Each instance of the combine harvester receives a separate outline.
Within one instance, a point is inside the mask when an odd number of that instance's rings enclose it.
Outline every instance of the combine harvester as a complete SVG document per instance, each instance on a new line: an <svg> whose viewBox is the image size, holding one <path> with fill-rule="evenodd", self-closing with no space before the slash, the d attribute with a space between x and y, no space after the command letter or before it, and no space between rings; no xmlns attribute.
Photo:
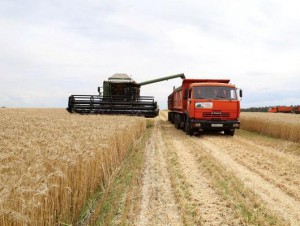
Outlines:
<svg viewBox="0 0 300 226"><path fill-rule="evenodd" d="M300 114L300 106L279 106L275 107L272 107L268 109L268 112L273 113L287 113Z"/></svg>
<svg viewBox="0 0 300 226"><path fill-rule="evenodd" d="M219 132L224 131L225 135L229 135L233 136L235 132L235 129L239 129L240 125L239 117L240 115L240 99L242 96L242 90L239 90L239 99L237 89L234 85L228 83L231 80L223 79L183 79L182 86L173 89L173 92L168 97L168 120L175 125L176 129L184 129L187 135L193 135L194 131L200 132L207 131L214 131Z"/></svg>
<svg viewBox="0 0 300 226"><path fill-rule="evenodd" d="M159 109L157 103L152 96L140 96L140 90L141 86L142 86L179 77L183 79L185 78L184 74L179 74L160 78L139 83L137 83L130 77L126 74L115 74L107 79L109 80L103 82L103 95L101 92L101 87L98 87L99 95L71 95L69 98L67 111L71 113L90 114L118 114L133 115L149 117L156 117L159 113Z"/></svg>

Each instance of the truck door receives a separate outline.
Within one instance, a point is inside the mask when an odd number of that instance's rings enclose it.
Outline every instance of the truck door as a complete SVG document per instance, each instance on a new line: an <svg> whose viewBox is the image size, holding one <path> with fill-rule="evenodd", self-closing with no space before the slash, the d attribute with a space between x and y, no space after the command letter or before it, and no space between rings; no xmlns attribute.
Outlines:
<svg viewBox="0 0 300 226"><path fill-rule="evenodd" d="M189 115L189 117L194 117L194 104L192 98L192 88L189 88L188 93L187 107L187 111Z"/></svg>

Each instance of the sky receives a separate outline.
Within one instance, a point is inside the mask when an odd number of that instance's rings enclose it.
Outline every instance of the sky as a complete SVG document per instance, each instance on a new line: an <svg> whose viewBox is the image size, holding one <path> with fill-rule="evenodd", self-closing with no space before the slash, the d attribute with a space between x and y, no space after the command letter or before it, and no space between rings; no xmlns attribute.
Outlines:
<svg viewBox="0 0 300 226"><path fill-rule="evenodd" d="M150 1L140 0L74 0L70 1L56 0L0 0L0 106L13 107L67 107L68 97L73 94L97 94L97 87L102 86L102 82L115 73L125 73L131 75L135 81L140 82L184 72L186 78L213 78L230 79L232 83L243 90L243 97L241 103L242 108L281 105L300 105L300 1L292 0L171 0L154 0ZM155 97L161 109L167 109L167 97L172 91L174 86L179 87L182 79L179 78L141 87L141 94Z"/></svg>

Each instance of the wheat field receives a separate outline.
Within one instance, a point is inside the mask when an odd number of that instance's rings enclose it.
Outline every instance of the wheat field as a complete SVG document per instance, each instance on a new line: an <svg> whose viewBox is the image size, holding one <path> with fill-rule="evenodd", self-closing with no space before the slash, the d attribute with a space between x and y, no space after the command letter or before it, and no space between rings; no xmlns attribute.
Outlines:
<svg viewBox="0 0 300 226"><path fill-rule="evenodd" d="M294 114L274 113L242 112L240 117L241 123L241 128L249 131L261 133L262 134L284 139L295 142L300 142L300 114Z"/></svg>
<svg viewBox="0 0 300 226"><path fill-rule="evenodd" d="M75 224L80 211L90 194L105 183L115 169L119 166L133 142L138 139L146 127L145 119L136 117L87 115L70 114L63 109L0 109L0 225L52 225Z"/></svg>

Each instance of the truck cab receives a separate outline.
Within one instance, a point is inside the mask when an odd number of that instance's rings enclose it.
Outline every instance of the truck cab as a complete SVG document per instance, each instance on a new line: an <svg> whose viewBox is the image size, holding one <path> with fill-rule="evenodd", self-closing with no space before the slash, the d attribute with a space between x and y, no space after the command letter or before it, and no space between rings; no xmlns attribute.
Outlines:
<svg viewBox="0 0 300 226"><path fill-rule="evenodd" d="M232 135L234 134L235 129L239 128L240 103L238 99L237 91L234 85L223 83L194 83L189 85L187 100L187 111L186 111L188 123L192 130L198 130L202 131L207 130L220 131L224 131L225 134Z"/></svg>

